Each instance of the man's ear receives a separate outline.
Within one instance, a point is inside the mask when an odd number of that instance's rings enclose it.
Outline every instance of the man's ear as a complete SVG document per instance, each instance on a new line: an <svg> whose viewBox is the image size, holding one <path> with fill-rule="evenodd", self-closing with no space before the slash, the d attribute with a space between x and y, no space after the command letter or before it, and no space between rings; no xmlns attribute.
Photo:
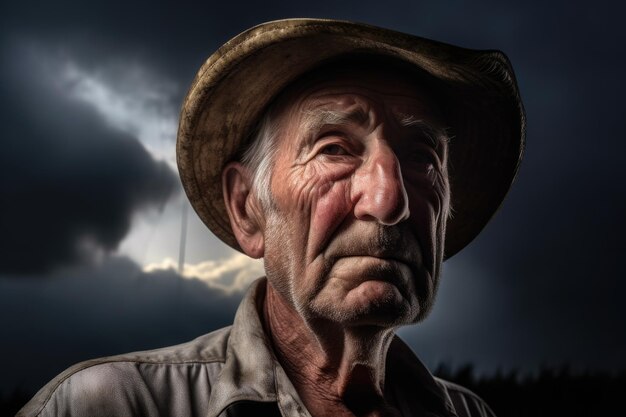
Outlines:
<svg viewBox="0 0 626 417"><path fill-rule="evenodd" d="M264 222L259 201L252 193L252 179L248 169L238 162L231 162L225 166L222 172L222 191L232 230L242 250L249 256L253 258L261 258L264 254Z"/></svg>

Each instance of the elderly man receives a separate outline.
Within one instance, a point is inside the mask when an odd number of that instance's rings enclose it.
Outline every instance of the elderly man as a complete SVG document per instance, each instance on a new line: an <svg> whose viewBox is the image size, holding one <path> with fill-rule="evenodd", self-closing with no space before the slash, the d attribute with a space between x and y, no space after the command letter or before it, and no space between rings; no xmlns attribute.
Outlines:
<svg viewBox="0 0 626 417"><path fill-rule="evenodd" d="M498 208L516 175L524 144L524 114L512 71L503 53L468 50L365 25L327 20L295 19L262 24L229 41L207 61L196 77L182 110L178 144L178 163L184 187L196 211L212 231L226 243L252 257L264 259L267 277L254 283L239 308L233 325L179 346L95 360L74 366L51 382L21 411L21 415L228 416L255 415L312 416L487 416L493 414L482 400L462 387L434 378L394 332L398 326L418 322L428 314L435 297L442 261L469 244Z"/></svg>

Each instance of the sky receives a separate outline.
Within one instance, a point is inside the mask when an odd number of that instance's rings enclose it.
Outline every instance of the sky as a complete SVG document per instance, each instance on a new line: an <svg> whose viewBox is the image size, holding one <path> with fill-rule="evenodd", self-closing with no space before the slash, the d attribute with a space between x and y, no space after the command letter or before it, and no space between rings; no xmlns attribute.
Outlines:
<svg viewBox="0 0 626 417"><path fill-rule="evenodd" d="M480 374L517 369L524 373L567 364L578 370L626 370L626 310L623 265L626 195L624 113L625 75L623 7L602 1L385 1L366 1L199 2L3 2L0 6L0 122L2 127L0 161L0 352L6 359L0 379L0 393L19 387L33 391L68 366L83 359L181 343L230 323L246 286L263 273L263 265L226 247L208 231L187 204L178 179L174 151L179 109L189 84L205 59L229 38L260 22L290 17L324 17L360 21L474 49L500 49L508 55L516 72L528 119L527 148L520 174L500 211L473 243L446 263L435 309L426 321L399 332L431 369L444 362L454 367L471 362ZM178 270L182 212L188 212L185 264L182 275Z"/></svg>

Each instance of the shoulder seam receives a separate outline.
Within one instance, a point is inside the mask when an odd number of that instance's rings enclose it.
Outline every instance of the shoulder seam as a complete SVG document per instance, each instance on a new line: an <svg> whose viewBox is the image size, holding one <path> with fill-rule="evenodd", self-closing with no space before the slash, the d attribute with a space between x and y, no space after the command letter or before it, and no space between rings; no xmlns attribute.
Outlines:
<svg viewBox="0 0 626 417"><path fill-rule="evenodd" d="M187 360L180 358L170 358L174 360L168 361L166 356L160 359L152 358L146 355L155 354L162 350L197 343L205 342L212 335L216 335L226 333L225 337L229 340L230 334L231 326L227 326L197 338L192 341L182 344L159 349L135 352L92 359L78 363L66 369L42 388L35 395L24 407L26 407L33 402L34 413L29 415L39 416L47 405L60 385L76 374L87 369L92 367L109 363L152 364L172 365L195 364L224 363L226 359L224 351L221 355L216 355L215 352L208 358L204 359L200 358ZM21 411L26 408L22 408L18 413L16 417L29 417ZM36 405L35 399L42 393L41 403Z"/></svg>
<svg viewBox="0 0 626 417"><path fill-rule="evenodd" d="M113 363L146 364L158 364L167 366L172 365L208 364L219 362L224 363L225 359L223 358L207 360L197 360L170 362L163 362L155 360L141 360L143 359L132 360L129 358L121 358L117 359L114 357L94 359L78 363L65 371L66 374L59 378L54 385L50 387L50 391L34 416L39 416L50 400L57 388L74 375L89 368L101 365Z"/></svg>

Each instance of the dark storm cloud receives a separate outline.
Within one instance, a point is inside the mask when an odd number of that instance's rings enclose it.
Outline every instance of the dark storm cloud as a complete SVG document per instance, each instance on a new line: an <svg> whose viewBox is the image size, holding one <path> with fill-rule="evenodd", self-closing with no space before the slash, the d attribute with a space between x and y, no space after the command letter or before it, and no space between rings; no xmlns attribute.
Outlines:
<svg viewBox="0 0 626 417"><path fill-rule="evenodd" d="M94 250L112 251L128 232L133 213L144 206L164 204L173 191L176 183L175 175L165 163L155 161L136 139L107 125L93 108L67 97L67 86L58 82L56 68L45 59L26 56L21 48L4 46L0 76L2 80L0 95L3 99L0 109L3 149L0 158L0 273L43 273L59 265L73 263L93 255Z"/></svg>
<svg viewBox="0 0 626 417"><path fill-rule="evenodd" d="M127 259L114 257L97 266L64 268L48 276L47 280L17 280L9 275L0 276L0 304L4 313L0 316L2 332L2 350L4 357L29 359L5 361L0 382L0 392L6 392L14 385L30 390L37 389L66 367L78 361L96 357L165 346L184 342L231 323L241 294L226 295L218 290L211 289L198 280L181 279L174 271L143 273L138 265Z"/></svg>

